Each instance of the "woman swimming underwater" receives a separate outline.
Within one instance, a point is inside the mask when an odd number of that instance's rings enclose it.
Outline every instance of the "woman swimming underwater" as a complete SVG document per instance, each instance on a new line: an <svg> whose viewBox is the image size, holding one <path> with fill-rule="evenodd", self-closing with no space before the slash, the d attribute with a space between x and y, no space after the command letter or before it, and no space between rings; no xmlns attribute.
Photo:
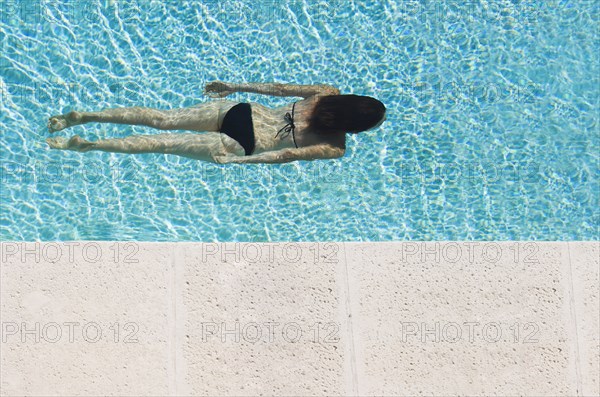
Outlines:
<svg viewBox="0 0 600 397"><path fill-rule="evenodd" d="M155 153L172 154L217 163L282 163L298 160L308 160L338 158L345 154L346 133L356 133L380 126L385 119L386 107L379 101L368 96L341 95L338 89L328 85L299 85L260 83L235 84L220 82L210 82L205 87L205 94L214 98L222 98L235 92L247 92L277 96L297 96L305 99L277 108L271 109L256 103L240 103L223 100L212 101L181 109L163 110L137 107L108 109L97 112L81 112L75 111L49 118L48 126L51 133L70 127L91 122L110 123L148 126L162 130L186 130L206 133L184 133L148 135L135 135L118 139L107 139L90 142L76 135L68 139L63 137L47 138L50 148L85 152L94 150L99 151L123 153Z"/></svg>

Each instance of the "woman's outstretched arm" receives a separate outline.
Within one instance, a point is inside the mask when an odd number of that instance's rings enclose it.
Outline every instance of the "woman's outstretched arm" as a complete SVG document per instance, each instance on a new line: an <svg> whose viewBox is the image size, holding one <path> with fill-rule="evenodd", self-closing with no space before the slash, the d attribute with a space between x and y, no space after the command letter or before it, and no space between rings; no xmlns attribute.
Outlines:
<svg viewBox="0 0 600 397"><path fill-rule="evenodd" d="M296 96L306 98L317 94L326 95L339 95L340 91L336 88L330 85L303 85L272 83L228 83L217 81L209 83L205 86L205 94L212 97L224 97L236 92L246 92L274 96Z"/></svg>
<svg viewBox="0 0 600 397"><path fill-rule="evenodd" d="M215 161L219 163L285 163L298 160L303 160L330 159L342 157L346 151L342 148L324 144L292 149L284 149L276 151L268 152L247 156L216 156Z"/></svg>

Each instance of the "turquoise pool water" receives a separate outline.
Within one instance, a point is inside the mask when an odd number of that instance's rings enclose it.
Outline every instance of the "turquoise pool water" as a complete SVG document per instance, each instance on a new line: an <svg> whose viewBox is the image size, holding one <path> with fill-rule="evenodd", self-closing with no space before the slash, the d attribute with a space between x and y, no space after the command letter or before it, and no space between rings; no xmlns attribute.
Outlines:
<svg viewBox="0 0 600 397"><path fill-rule="evenodd" d="M324 1L129 1L1 1L0 33L1 106L0 117L1 184L0 239L5 240L297 241L456 240L576 240L599 239L599 22L598 1ZM350 137L346 156L341 160L270 165L213 165L167 155L130 155L52 151L45 146L47 117L74 109L89 110L120 106L181 107L209 100L201 95L204 83L214 80L246 82L330 83L345 92L374 96L386 104L389 116L380 129ZM91 139L157 132L148 128L90 124L61 132L62 137L76 134ZM232 98L275 106L293 100L238 93Z"/></svg>

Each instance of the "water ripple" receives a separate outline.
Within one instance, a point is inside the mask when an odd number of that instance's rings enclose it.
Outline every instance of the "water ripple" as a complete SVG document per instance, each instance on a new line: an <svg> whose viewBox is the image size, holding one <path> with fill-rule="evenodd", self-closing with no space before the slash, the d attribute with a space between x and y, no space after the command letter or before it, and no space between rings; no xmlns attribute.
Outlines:
<svg viewBox="0 0 600 397"><path fill-rule="evenodd" d="M499 0L478 2L354 1L248 1L84 2L35 0L2 6L0 70L0 151L2 187L0 194L0 240L52 240L251 241L528 239L548 240L599 239L599 115L598 8L594 1L566 2L557 0L517 2ZM204 101L202 86L210 80L332 83L345 92L376 96L388 106L388 119L379 130L349 137L346 158L327 162L248 166L204 164L172 156L95 153L80 154L51 151L44 146L46 117L73 109L90 110L119 106L181 107ZM90 124L70 131L91 139L153 133L149 128ZM237 94L232 98L278 106L289 99Z"/></svg>

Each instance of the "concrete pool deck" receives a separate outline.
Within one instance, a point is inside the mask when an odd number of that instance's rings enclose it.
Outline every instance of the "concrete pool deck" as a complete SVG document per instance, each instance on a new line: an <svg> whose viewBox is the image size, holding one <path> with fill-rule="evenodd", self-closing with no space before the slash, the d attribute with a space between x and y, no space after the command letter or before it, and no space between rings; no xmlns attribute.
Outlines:
<svg viewBox="0 0 600 397"><path fill-rule="evenodd" d="M599 290L600 242L531 242L249 243L126 243L115 242L7 243L0 243L1 395L178 395L464 395L591 396L600 394Z"/></svg>

